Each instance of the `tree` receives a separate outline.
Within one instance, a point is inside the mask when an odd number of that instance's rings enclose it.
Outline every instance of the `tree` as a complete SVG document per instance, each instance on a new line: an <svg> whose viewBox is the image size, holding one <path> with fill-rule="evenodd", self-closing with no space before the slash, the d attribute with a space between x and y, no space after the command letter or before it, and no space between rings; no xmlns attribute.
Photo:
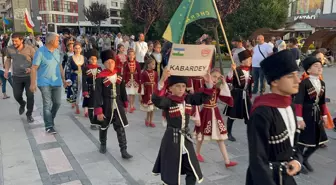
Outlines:
<svg viewBox="0 0 336 185"><path fill-rule="evenodd" d="M231 31L234 31L235 35L240 35L243 37L248 38L256 29L261 28L267 28L278 29L284 26L287 18L288 12L288 7L291 1L292 0L271 0L273 1L265 0L242 0L241 7L233 14L228 16L226 20L227 25L229 26Z"/></svg>
<svg viewBox="0 0 336 185"><path fill-rule="evenodd" d="M122 15L124 19L122 22L125 26L124 30L128 31L131 29L137 29L133 27L135 26L140 26L144 29L143 30L142 32L146 35L153 24L156 21L163 15L164 11L164 5L166 0L126 0L124 7L124 11L123 11ZM127 21L132 21L130 26L130 22L125 22Z"/></svg>
<svg viewBox="0 0 336 185"><path fill-rule="evenodd" d="M223 68L222 64L223 64L221 56L220 44L218 30L219 25L219 21L214 21L213 19L209 18L208 19L204 19L196 21L195 24L197 25L205 31L207 32L212 31L216 41L216 48L217 52L219 55L219 61L221 73L223 74ZM234 12L239 8L241 0L215 0L218 11L220 15L220 19L222 20L222 23L226 17L230 14Z"/></svg>
<svg viewBox="0 0 336 185"><path fill-rule="evenodd" d="M98 2L92 2L90 6L87 9L85 6L84 10L84 14L87 20L89 21L93 24L97 26L100 34L100 30L101 22L109 18L109 13L107 8L105 4L101 4L97 1Z"/></svg>

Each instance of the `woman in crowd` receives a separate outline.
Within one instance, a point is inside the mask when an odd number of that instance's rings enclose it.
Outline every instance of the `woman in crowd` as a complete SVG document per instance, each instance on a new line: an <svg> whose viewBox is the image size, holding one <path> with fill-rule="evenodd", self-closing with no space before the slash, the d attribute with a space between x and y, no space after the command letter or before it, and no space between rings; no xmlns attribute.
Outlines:
<svg viewBox="0 0 336 185"><path fill-rule="evenodd" d="M74 55L70 57L67 63L66 62L65 72L65 76L69 85L67 88L67 94L69 97L69 103L72 103L72 107L76 107L76 114L80 114L79 105L81 101L82 93L82 67L86 62L84 61L86 61L85 57L81 54L82 50L81 43L77 42L74 45Z"/></svg>

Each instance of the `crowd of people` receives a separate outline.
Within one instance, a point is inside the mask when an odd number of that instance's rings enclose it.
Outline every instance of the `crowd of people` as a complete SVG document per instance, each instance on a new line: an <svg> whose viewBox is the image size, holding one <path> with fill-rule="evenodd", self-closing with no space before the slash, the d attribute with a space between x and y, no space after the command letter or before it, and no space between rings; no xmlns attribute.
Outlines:
<svg viewBox="0 0 336 185"><path fill-rule="evenodd" d="M153 170L154 174L160 175L163 182L167 184L180 184L180 174L186 174L186 185L192 185L202 181L203 177L199 163L205 161L201 153L201 149L204 140L217 141L226 168L237 166L237 162L230 160L225 144L225 140L236 141L232 133L233 124L236 119L243 119L247 127L247 132L250 158L246 181L247 185L265 184L274 185L295 185L294 174L314 172L308 158L328 140L324 128L331 125L325 99L326 85L322 78L324 55L319 49L301 62L296 39L290 39L287 50L282 40L275 40L276 46L266 43L262 35L257 36L257 44L252 48L245 48L241 37L233 38L232 43L235 47L232 52L235 63L226 77L216 68L212 68L205 76L185 77L171 75L166 67L172 43L166 42L162 45L160 41L145 43L145 35L140 33L136 42L134 36L122 36L119 32L113 40L109 34L73 37L67 30L60 35L51 32L46 35L44 45L36 44L33 38L25 38L18 33L12 33L11 38L12 45L8 46L4 54L3 85L7 80L12 84L15 99L19 104L19 115L25 112L29 123L34 122L32 115L35 93L37 88L41 91L43 103L43 116L46 133L55 134L55 119L62 100L61 96L64 91L76 114L80 114L80 105L84 110L84 116L89 118L91 124L90 129L99 130L100 152L107 153L107 132L111 124L116 133L122 158L129 159L133 157L127 150L126 128L129 124L126 114L136 111L136 97L140 99L140 110L144 112L144 126L151 128L156 127L153 120L155 109L161 109L163 123L166 128ZM217 105L220 99L226 106L223 114L228 117L225 123ZM300 79L298 75L300 63L305 72ZM193 135L189 129L191 119L195 124ZM211 44L202 36L199 44ZM266 83L270 86L270 93L265 93ZM27 102L21 98L25 89ZM3 90L4 98L10 97ZM192 147L196 138L196 150ZM99 58L104 67L99 65ZM252 96L257 96L253 103Z"/></svg>

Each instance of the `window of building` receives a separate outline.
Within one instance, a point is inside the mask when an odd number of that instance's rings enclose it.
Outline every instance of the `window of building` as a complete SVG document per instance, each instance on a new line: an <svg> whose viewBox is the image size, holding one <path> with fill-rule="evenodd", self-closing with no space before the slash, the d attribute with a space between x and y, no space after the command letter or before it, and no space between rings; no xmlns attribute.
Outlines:
<svg viewBox="0 0 336 185"><path fill-rule="evenodd" d="M110 9L110 17L119 17L118 12L119 11L113 10L115 9Z"/></svg>
<svg viewBox="0 0 336 185"><path fill-rule="evenodd" d="M111 4L112 7L118 7L118 2L112 1Z"/></svg>
<svg viewBox="0 0 336 185"><path fill-rule="evenodd" d="M124 5L124 3L120 3L120 8L123 9Z"/></svg>
<svg viewBox="0 0 336 185"><path fill-rule="evenodd" d="M119 24L119 20L117 19L111 19L111 24Z"/></svg>

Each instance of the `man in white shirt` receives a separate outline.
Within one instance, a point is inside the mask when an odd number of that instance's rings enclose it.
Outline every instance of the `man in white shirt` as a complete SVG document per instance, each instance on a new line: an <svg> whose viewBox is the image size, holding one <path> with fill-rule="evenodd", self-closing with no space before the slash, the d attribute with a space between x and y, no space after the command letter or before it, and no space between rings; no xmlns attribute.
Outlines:
<svg viewBox="0 0 336 185"><path fill-rule="evenodd" d="M252 74L254 82L254 84L252 92L253 94L257 94L259 89L260 94L263 94L265 91L265 78L263 73L260 67L260 62L262 61L269 56L273 54L273 48L267 43L265 43L263 35L259 35L257 38L257 42L258 44L253 48L252 65ZM259 82L260 84L260 90L259 87Z"/></svg>
<svg viewBox="0 0 336 185"><path fill-rule="evenodd" d="M145 60L144 59L146 54L148 50L148 46L146 42L144 41L145 39L145 37L143 33L140 33L139 36L139 41L135 43L135 49L136 59L139 63L142 69L143 69L145 62Z"/></svg>
<svg viewBox="0 0 336 185"><path fill-rule="evenodd" d="M114 49L117 50L117 47L119 43L120 45L123 41L123 39L121 33L118 33L115 39L114 44Z"/></svg>
<svg viewBox="0 0 336 185"><path fill-rule="evenodd" d="M234 47L232 50L233 59L235 63L239 65L240 63L241 65L240 59L239 61L238 53L240 53L242 51L246 50L243 46L243 42L242 44L243 40L242 37L239 36L235 37L232 41L232 45L233 43Z"/></svg>

